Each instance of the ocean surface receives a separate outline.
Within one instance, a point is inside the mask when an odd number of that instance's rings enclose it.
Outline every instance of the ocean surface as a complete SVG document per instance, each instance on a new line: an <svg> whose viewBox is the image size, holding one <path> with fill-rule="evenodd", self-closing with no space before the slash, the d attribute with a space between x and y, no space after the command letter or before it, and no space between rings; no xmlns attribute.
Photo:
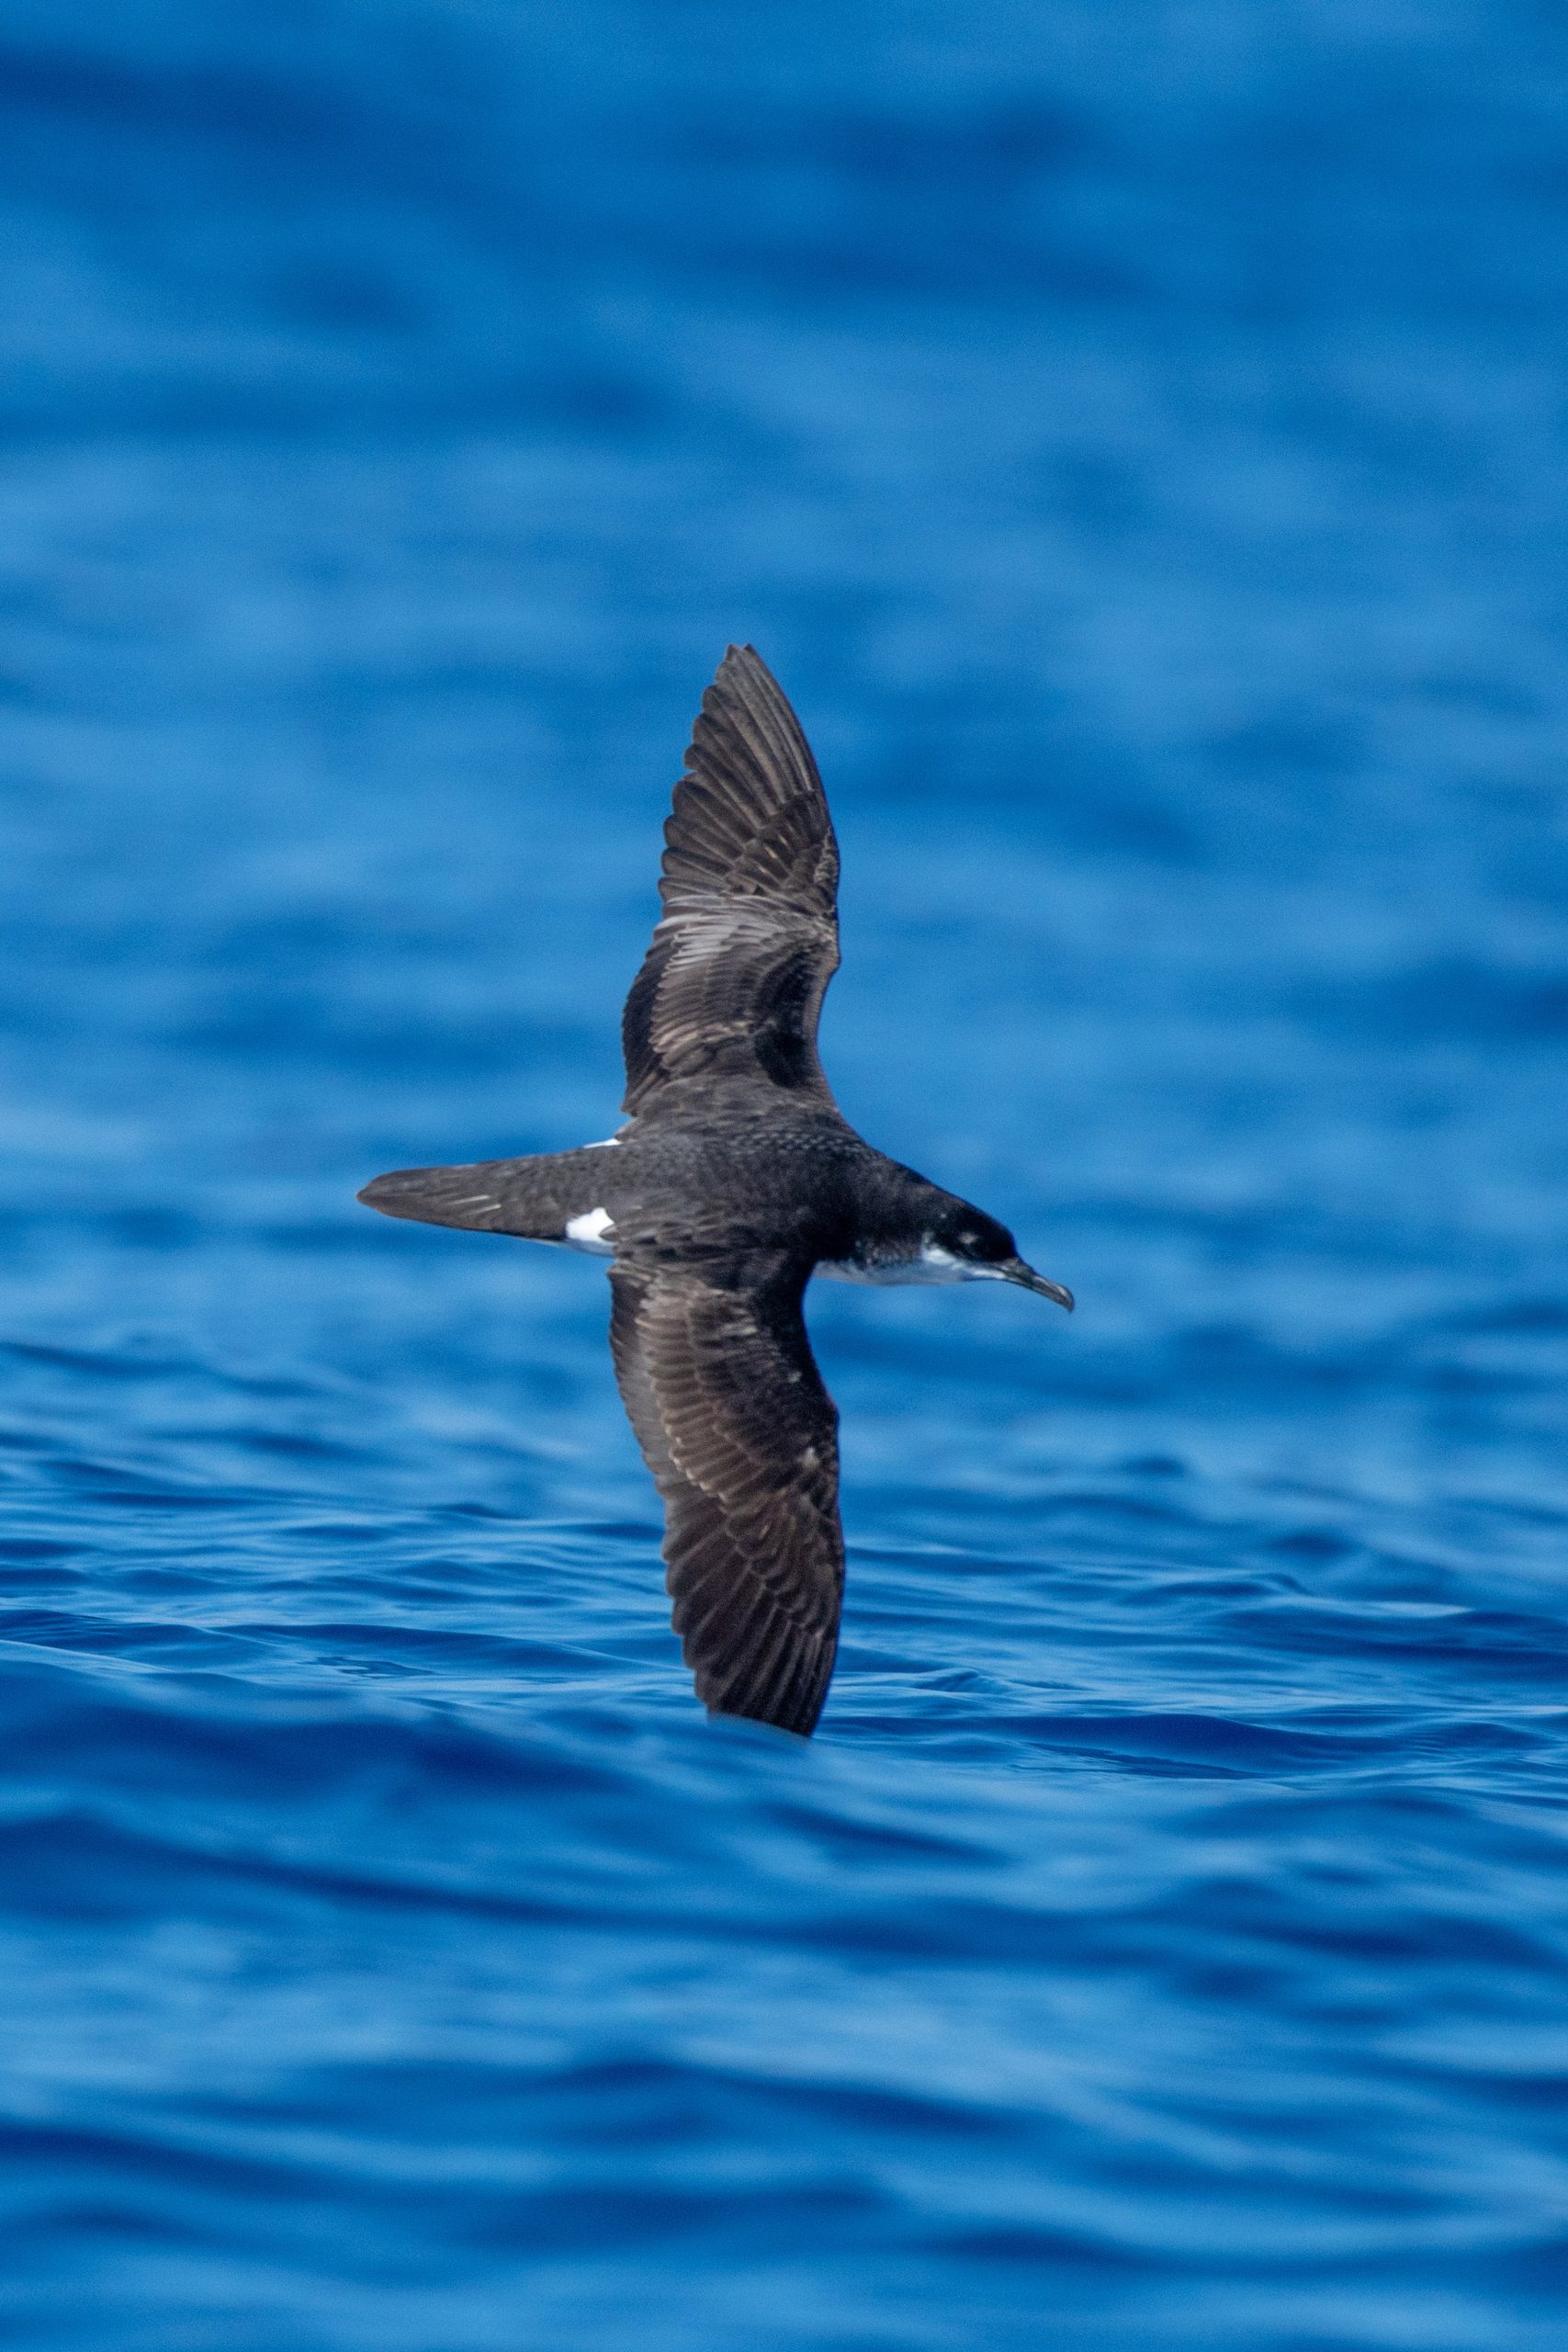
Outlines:
<svg viewBox="0 0 1568 2352"><path fill-rule="evenodd" d="M712 0L271 0L0 5L0 2326L26 2352L1557 2352L1568 2307L1568 20L1526 0L995 0L739 6ZM849 1593L838 1679L814 1744L702 1717L666 1624L656 1501L613 1392L603 1270L521 1244L385 1223L353 1197L381 1169L565 1147L616 1124L618 1006L651 926L661 822L700 691L730 639L759 644L813 734L842 841L844 954L822 1041L844 1111L880 1146L984 1204L1080 1302L1072 1321L1019 1293L813 1291L813 1339L842 1411Z"/></svg>

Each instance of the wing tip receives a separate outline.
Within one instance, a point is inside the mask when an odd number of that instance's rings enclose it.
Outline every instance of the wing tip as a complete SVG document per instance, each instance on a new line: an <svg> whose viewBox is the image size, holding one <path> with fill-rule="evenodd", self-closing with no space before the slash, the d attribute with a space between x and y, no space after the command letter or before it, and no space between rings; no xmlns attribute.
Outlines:
<svg viewBox="0 0 1568 2352"><path fill-rule="evenodd" d="M821 1713L832 1679L838 1645L837 1626L826 1634L805 1627L776 1605L754 1611L727 1654L713 1655L713 1615L682 1628L679 1603L675 1617L697 1696L710 1713L759 1722L802 1738L809 1738Z"/></svg>
<svg viewBox="0 0 1568 2352"><path fill-rule="evenodd" d="M697 1696L711 1718L751 1722L803 1741L812 1738L827 1697L827 1685L808 1690L795 1700L791 1677L790 1686L781 1691L710 1695L703 1687L703 1678L693 1676Z"/></svg>
<svg viewBox="0 0 1568 2352"><path fill-rule="evenodd" d="M775 674L751 641L730 641L704 694L702 707L705 712L710 711L710 697L721 706L728 692L735 692L744 702L747 684L781 702L794 719L794 713Z"/></svg>

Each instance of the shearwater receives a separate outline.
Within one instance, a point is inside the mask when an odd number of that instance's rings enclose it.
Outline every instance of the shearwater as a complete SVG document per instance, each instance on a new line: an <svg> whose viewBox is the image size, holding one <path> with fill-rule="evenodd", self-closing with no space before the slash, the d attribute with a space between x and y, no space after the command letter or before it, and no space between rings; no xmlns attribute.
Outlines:
<svg viewBox="0 0 1568 2352"><path fill-rule="evenodd" d="M730 648L704 699L665 832L660 919L623 1012L626 1123L610 1141L559 1153L386 1173L364 1187L358 1199L389 1216L560 1244L611 1260L611 1350L624 1405L664 1503L666 1581L685 1659L706 1707L809 1735L833 1674L844 1579L835 1409L809 1351L802 1297L813 1272L871 1283L1009 1281L1071 1309L1071 1293L1027 1266L1001 1223L866 1145L839 1113L817 1055L822 998L838 963L838 849L817 766L792 707L759 655L750 646Z"/></svg>

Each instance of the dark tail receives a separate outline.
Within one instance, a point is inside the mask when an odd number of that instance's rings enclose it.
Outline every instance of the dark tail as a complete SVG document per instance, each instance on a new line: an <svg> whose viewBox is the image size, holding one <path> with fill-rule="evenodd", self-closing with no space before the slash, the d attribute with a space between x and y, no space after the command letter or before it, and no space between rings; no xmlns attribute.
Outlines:
<svg viewBox="0 0 1568 2352"><path fill-rule="evenodd" d="M595 1205L595 1190L602 1190L603 1162L599 1154L581 1150L513 1159L393 1171L372 1180L357 1194L358 1201L388 1216L453 1227L476 1229L547 1240L558 1240L569 1219Z"/></svg>

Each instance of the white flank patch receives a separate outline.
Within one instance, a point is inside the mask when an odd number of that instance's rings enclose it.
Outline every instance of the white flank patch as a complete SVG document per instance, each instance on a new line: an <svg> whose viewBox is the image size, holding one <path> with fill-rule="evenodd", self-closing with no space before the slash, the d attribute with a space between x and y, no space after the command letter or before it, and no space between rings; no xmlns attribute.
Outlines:
<svg viewBox="0 0 1568 2352"><path fill-rule="evenodd" d="M566 1246L592 1254L615 1256L615 1244L608 1237L613 1231L613 1221L607 1209L598 1207L573 1217L565 1226L563 1238Z"/></svg>
<svg viewBox="0 0 1568 2352"><path fill-rule="evenodd" d="M620 1134L610 1137L584 1145L580 1148L616 1148L622 1141Z"/></svg>

